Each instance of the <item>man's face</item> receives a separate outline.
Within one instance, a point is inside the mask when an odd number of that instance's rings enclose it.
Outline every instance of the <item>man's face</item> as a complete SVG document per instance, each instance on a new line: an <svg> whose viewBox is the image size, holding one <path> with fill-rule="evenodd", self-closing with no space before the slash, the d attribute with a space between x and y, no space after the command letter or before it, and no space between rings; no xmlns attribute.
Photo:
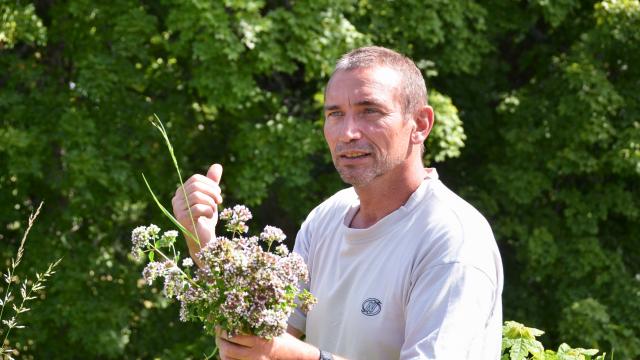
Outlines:
<svg viewBox="0 0 640 360"><path fill-rule="evenodd" d="M376 66L345 71L340 71L334 74L328 83L325 95L325 115L324 134L332 155L333 162L343 181L357 187L365 186L375 179L390 172L406 161L411 149L410 137L414 122L404 120L401 93L401 75L396 71L387 67Z"/></svg>

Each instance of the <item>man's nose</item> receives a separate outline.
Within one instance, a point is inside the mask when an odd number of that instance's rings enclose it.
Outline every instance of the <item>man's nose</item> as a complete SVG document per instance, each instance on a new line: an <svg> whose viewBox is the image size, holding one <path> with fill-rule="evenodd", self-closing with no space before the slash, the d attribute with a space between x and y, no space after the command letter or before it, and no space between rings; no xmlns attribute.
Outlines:
<svg viewBox="0 0 640 360"><path fill-rule="evenodd" d="M361 133L358 122L355 116L352 114L347 113L344 118L342 124L339 140L346 143L350 142L354 140L357 140L361 138Z"/></svg>

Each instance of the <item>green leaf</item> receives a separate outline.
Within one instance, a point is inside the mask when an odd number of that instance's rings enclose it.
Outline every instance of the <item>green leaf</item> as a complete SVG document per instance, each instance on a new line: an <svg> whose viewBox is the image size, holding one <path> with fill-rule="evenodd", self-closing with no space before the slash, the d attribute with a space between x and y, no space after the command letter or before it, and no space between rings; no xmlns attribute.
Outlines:
<svg viewBox="0 0 640 360"><path fill-rule="evenodd" d="M543 345L538 341L534 339L522 338L512 340L509 352L510 358L512 360L518 360L527 359L529 354L536 355L542 354L544 351Z"/></svg>
<svg viewBox="0 0 640 360"><path fill-rule="evenodd" d="M529 353L527 346L525 342L525 339L519 339L514 341L511 347L509 352L510 358L510 360L521 360L526 359Z"/></svg>
<svg viewBox="0 0 640 360"><path fill-rule="evenodd" d="M589 358L592 356L597 354L599 350L595 349L571 348L568 344L564 343L559 346L558 351L558 355L560 359L573 360L573 359L577 360L581 360Z"/></svg>
<svg viewBox="0 0 640 360"><path fill-rule="evenodd" d="M163 234L157 242L156 241L156 246L159 248L163 248L170 247L174 245L176 241L176 238L174 237L168 237L164 235Z"/></svg>
<svg viewBox="0 0 640 360"><path fill-rule="evenodd" d="M154 253L155 255L154 251L150 251L148 254L149 261L153 262L154 260Z"/></svg>
<svg viewBox="0 0 640 360"><path fill-rule="evenodd" d="M503 328L503 333L506 338L518 339L519 338L533 339L544 334L544 331L534 328L527 327L520 323L513 321L505 321Z"/></svg>

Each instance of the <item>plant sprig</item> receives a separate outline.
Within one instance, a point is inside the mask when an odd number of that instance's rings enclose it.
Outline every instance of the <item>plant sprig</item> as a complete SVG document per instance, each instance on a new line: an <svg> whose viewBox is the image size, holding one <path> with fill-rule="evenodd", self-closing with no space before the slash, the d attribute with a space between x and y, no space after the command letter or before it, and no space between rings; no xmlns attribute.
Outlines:
<svg viewBox="0 0 640 360"><path fill-rule="evenodd" d="M34 295L45 289L45 284L50 277L55 273L55 269L63 259L61 258L50 264L44 273L36 273L35 281L30 284L28 278L23 279L19 292L21 300L19 306L14 303L15 298L12 294L12 285L18 281L14 280L17 267L19 266L23 258L25 249L25 242L38 216L43 205L42 201L35 212L29 216L28 225L22 238L15 258L11 258L11 265L3 275L3 279L8 284L4 291L4 295L0 301L0 318L1 322L0 329L0 334L4 332L4 336L0 345L0 355L9 359L13 359L11 355L14 353L14 349L9 348L7 345L10 333L14 329L20 329L26 327L19 324L18 319L19 315L32 310L26 306L28 302L37 298ZM5 314L5 308L10 304L14 313L10 319L2 319ZM7 328L3 331L2 327Z"/></svg>
<svg viewBox="0 0 640 360"><path fill-rule="evenodd" d="M606 353L598 355L599 350L595 349L571 348L568 344L564 343L560 345L557 352L550 350L545 350L543 344L535 338L542 335L544 331L538 329L527 327L520 323L513 321L506 321L503 327L502 350L502 360L525 360L529 359L540 360L605 360Z"/></svg>

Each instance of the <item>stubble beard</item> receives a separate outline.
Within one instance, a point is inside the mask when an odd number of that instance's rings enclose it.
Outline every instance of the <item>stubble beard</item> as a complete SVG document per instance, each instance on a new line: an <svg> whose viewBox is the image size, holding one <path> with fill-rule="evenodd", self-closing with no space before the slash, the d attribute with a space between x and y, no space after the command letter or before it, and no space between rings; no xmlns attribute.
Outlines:
<svg viewBox="0 0 640 360"><path fill-rule="evenodd" d="M341 178L344 182L353 186L357 188L366 186L368 184L377 177L381 175L375 168L370 168L362 170L352 169L345 167L338 167L337 169Z"/></svg>
<svg viewBox="0 0 640 360"><path fill-rule="evenodd" d="M375 179L385 174L389 171L396 165L392 159L388 157L382 159L378 159L375 153L371 153L373 160L373 164L366 168L355 166L340 166L333 162L341 178L344 182L353 186L356 188L360 188L370 184Z"/></svg>

